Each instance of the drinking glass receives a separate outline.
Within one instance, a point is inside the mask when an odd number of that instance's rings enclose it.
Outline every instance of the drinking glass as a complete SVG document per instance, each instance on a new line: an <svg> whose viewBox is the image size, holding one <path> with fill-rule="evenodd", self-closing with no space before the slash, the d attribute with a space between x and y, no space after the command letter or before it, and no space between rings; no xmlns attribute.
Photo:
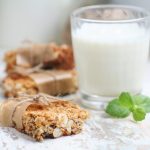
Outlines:
<svg viewBox="0 0 150 150"><path fill-rule="evenodd" d="M142 8L132 6L112 5L98 5L96 6L89 6L77 9L73 13L71 17L72 37L73 46L76 65L77 71L78 72L79 88L80 97L84 105L94 109L98 109L102 108L105 104L107 102L114 97L118 96L121 92L125 91L129 92L133 94L139 94L142 90L143 79L146 68L147 62L148 62L150 30L150 16L149 12Z"/></svg>

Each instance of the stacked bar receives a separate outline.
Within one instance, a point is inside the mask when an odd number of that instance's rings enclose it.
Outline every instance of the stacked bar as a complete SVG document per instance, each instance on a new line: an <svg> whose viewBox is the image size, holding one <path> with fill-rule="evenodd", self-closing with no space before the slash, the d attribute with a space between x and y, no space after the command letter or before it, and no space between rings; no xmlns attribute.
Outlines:
<svg viewBox="0 0 150 150"><path fill-rule="evenodd" d="M41 92L44 93L51 95L64 95L68 94L73 93L77 90L76 73L74 69L74 65L73 54L72 50L69 46L65 45L63 45L59 46L53 43L49 44L31 44L27 46L14 50L7 52L5 56L6 68L6 70L8 74L3 81L3 85L4 93L6 97L17 97L19 93L36 94Z"/></svg>
<svg viewBox="0 0 150 150"><path fill-rule="evenodd" d="M11 98L3 102L0 108L0 121L3 126L12 127L16 128L18 131L22 132L31 136L38 141L40 141L44 139L45 138L56 138L62 136L70 135L80 133L82 129L84 121L88 118L88 112L82 109L77 105L69 101L67 101L60 99L44 94L38 94L36 95L23 95L18 98Z"/></svg>

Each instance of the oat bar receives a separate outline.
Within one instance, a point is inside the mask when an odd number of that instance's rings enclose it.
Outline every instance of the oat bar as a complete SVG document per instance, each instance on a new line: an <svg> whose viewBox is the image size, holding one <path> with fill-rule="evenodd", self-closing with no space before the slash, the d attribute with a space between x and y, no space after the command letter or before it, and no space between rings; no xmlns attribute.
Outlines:
<svg viewBox="0 0 150 150"><path fill-rule="evenodd" d="M51 44L30 44L26 46L19 48L15 50L8 51L5 55L6 68L7 72L13 71L16 67L20 67L28 69L28 68L32 68L36 66L39 66L43 68L53 69L62 69L66 70L73 69L74 67L73 52L71 48L67 45L63 45L59 46L54 43L49 43Z"/></svg>
<svg viewBox="0 0 150 150"><path fill-rule="evenodd" d="M15 72L8 75L3 81L3 85L4 93L6 97L17 97L17 96L19 93L36 94L41 92L44 93L52 95L63 95L73 93L77 90L77 87L76 74L75 70L68 71L60 70L56 70L48 71L42 70L42 71L30 73L28 74Z"/></svg>
<svg viewBox="0 0 150 150"><path fill-rule="evenodd" d="M12 127L16 128L18 131L22 132L31 136L38 141L40 141L44 139L45 138L56 138L61 136L65 136L80 133L83 127L84 120L85 121L88 117L88 113L87 111L82 109L77 105L72 102L63 100L61 99L44 94L39 94L37 95L23 95L18 98L12 98L7 100L3 102L0 108L0 119L1 123L3 126Z"/></svg>

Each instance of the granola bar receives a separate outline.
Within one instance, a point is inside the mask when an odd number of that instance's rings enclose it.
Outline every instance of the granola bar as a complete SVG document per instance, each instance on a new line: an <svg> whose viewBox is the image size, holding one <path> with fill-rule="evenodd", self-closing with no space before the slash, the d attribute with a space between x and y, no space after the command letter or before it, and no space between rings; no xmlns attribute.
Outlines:
<svg viewBox="0 0 150 150"><path fill-rule="evenodd" d="M53 69L62 69L66 70L73 69L74 67L73 51L72 50L68 45L63 45L59 46L54 43L49 43L51 44L30 44L26 46L19 48L15 50L12 50L6 53L5 56L6 68L7 72L14 71L16 67L20 67L28 69L28 68L32 68L36 66L39 66L43 68Z"/></svg>
<svg viewBox="0 0 150 150"><path fill-rule="evenodd" d="M77 105L70 101L66 101L58 98L43 94L40 94L36 95L23 95L18 98L12 98L7 100L3 102L0 108L0 119L1 123L3 126L12 127L16 128L19 131L29 135L35 139L35 140L40 141L44 139L45 138L56 138L61 136L65 136L80 133L83 127L83 124L88 117L88 113L87 111L82 109Z"/></svg>
<svg viewBox="0 0 150 150"><path fill-rule="evenodd" d="M58 70L54 70L48 71L42 70L42 71L30 73L28 74L23 73L19 73L15 72L8 75L3 81L3 85L4 93L6 97L17 97L19 93L36 94L41 92L44 93L51 95L63 95L73 93L77 90L76 74L75 70L68 71Z"/></svg>

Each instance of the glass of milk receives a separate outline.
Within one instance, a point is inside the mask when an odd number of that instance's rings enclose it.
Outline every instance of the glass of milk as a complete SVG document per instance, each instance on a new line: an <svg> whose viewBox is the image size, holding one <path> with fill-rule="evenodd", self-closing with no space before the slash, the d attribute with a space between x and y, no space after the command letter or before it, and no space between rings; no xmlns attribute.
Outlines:
<svg viewBox="0 0 150 150"><path fill-rule="evenodd" d="M133 94L137 94L141 92L143 82L143 78L148 60L149 49L150 29L150 14L145 10L141 8L131 6L113 5L98 5L96 6L90 6L81 8L73 12L71 17L72 31L72 39L77 70L78 72L79 86L79 90L82 101L83 104L87 106L95 109L99 109L109 100L113 97L118 96L121 92L125 91L130 92Z"/></svg>

